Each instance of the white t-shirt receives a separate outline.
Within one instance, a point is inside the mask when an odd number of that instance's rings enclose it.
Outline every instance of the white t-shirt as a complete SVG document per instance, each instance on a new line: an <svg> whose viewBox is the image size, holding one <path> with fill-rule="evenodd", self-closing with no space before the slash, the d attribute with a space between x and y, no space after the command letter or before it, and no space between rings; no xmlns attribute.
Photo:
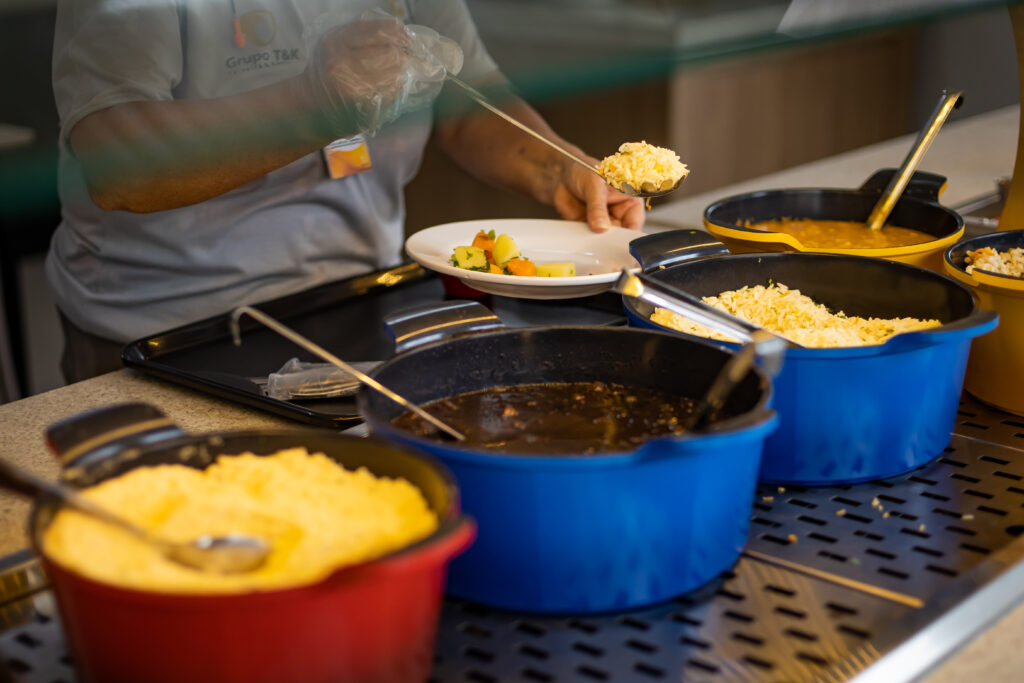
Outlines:
<svg viewBox="0 0 1024 683"><path fill-rule="evenodd" d="M404 217L403 188L417 172L432 120L428 111L407 115L367 141L373 168L335 181L328 176L320 153L310 154L227 193L196 205L150 214L100 210L88 196L80 165L68 147L68 132L86 115L117 104L135 101L221 97L251 90L300 73L306 65L303 29L324 12L355 4L381 6L411 23L426 25L459 42L466 58L461 77L472 80L495 72L495 65L481 43L462 0L130 0L61 0L58 6L53 63L53 86L61 122L59 180L63 220L54 236L45 268L59 307L76 326L97 336L124 342L230 310L235 306L269 300L331 281L399 263ZM244 49L235 45L234 21L236 15L247 39Z"/></svg>

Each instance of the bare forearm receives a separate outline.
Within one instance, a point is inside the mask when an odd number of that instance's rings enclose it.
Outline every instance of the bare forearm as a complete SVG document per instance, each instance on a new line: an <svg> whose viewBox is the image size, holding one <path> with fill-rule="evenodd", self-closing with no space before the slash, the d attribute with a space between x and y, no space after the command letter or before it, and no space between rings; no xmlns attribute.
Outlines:
<svg viewBox="0 0 1024 683"><path fill-rule="evenodd" d="M472 174L490 184L511 189L528 195L540 202L551 206L554 200L553 194L566 164L574 163L548 146L491 113L482 110L440 123L438 127L438 140L441 148ZM534 109L516 97L504 103L501 108L523 123L577 155L585 156L581 150L561 139Z"/></svg>
<svg viewBox="0 0 1024 683"><path fill-rule="evenodd" d="M166 210L197 203L231 190L318 149L333 137L322 132L316 117L316 106L299 79L290 79L268 87L235 96L206 100L149 101L119 104L86 117L71 132L71 145L83 166L91 198L102 209L147 212Z"/></svg>
<svg viewBox="0 0 1024 683"><path fill-rule="evenodd" d="M439 125L438 136L440 144L456 161L476 176L492 184L520 191L553 208L564 219L575 221L585 220L594 231L601 232L615 225L640 230L644 222L644 210L640 199L628 197L608 187L599 175L489 112L467 112L463 108L461 115L451 116ZM518 120L586 162L597 162L574 146L567 143L554 133L537 112L517 98L504 99L502 108Z"/></svg>

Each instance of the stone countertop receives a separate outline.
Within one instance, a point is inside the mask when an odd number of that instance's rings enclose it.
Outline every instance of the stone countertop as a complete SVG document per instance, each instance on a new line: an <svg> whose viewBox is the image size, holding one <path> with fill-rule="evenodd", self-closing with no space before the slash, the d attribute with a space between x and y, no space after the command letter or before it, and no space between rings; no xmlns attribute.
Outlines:
<svg viewBox="0 0 1024 683"><path fill-rule="evenodd" d="M158 407L186 431L197 433L212 431L263 428L299 428L297 423L188 390L127 369L0 406L0 457L50 479L56 476L59 465L44 443L44 429L52 423L90 409L119 402L142 401ZM949 182L942 203L954 206L995 191L995 178L1012 175L1016 148L1018 108L1012 107L952 123L944 128L929 151L921 167L948 176ZM700 227L703 208L716 199L750 190L795 187L857 187L878 168L899 166L915 136L911 135L661 206L650 213L652 231L676 227ZM1018 680L1024 657L1017 644L1024 639L1024 605L1007 605L1008 615L992 614L996 628L989 628L923 679L929 683L948 683L971 679L989 681ZM27 546L25 531L28 502L0 491L0 556Z"/></svg>

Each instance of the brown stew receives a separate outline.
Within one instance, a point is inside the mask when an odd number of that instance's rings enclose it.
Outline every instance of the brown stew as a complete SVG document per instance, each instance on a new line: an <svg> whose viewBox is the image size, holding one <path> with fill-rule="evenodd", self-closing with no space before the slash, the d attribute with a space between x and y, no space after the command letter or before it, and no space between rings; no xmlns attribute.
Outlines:
<svg viewBox="0 0 1024 683"><path fill-rule="evenodd" d="M499 452L531 454L585 454L631 451L650 438L683 433L683 425L696 408L696 400L663 392L600 382L526 384L471 392L431 402L423 406L426 410L464 434L467 440L459 443L462 447ZM413 413L406 413L391 421L396 428L421 436L442 439L434 428Z"/></svg>
<svg viewBox="0 0 1024 683"><path fill-rule="evenodd" d="M934 236L921 231L895 226L886 225L880 230L869 230L865 223L846 221L801 219L788 219L784 219L755 222L744 222L743 227L764 231L788 234L793 236L804 246L810 248L888 248L913 245L936 240Z"/></svg>

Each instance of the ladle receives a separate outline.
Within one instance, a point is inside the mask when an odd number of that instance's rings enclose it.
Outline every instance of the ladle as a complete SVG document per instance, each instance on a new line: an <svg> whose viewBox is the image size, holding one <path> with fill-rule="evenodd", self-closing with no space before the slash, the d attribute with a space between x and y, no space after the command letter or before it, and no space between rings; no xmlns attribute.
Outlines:
<svg viewBox="0 0 1024 683"><path fill-rule="evenodd" d="M514 126L525 132L601 177L608 182L597 166L587 161L547 138L494 105L478 90L456 77L449 75L446 79L462 88L473 99L482 106ZM646 192L634 188L627 183L616 189L628 196L644 198L654 198L668 194L678 188L679 180L670 189Z"/></svg>
<svg viewBox="0 0 1024 683"><path fill-rule="evenodd" d="M148 543L158 547L165 556L181 565L202 571L224 573L239 573L254 570L263 564L271 550L270 544L263 539L258 537L234 533L221 536L203 535L189 542L176 542L158 536L87 499L74 489L39 478L0 459L0 486L24 495L37 496L48 495L54 497L60 504L121 529Z"/></svg>
<svg viewBox="0 0 1024 683"><path fill-rule="evenodd" d="M697 431L703 428L714 413L721 410L733 390L744 378L754 363L755 357L762 357L764 366L774 366L777 370L781 363L785 348L785 340L763 330L754 330L751 340L743 344L737 352L733 354L722 368L684 426L685 431Z"/></svg>
<svg viewBox="0 0 1024 683"><path fill-rule="evenodd" d="M962 102L962 92L951 92L943 89L938 104L923 128L900 168L883 192L870 214L866 222L869 229L878 231L882 228L901 196L911 177L948 116L954 108L958 108Z"/></svg>
<svg viewBox="0 0 1024 683"><path fill-rule="evenodd" d="M298 333L259 310L249 306L243 306L233 310L230 317L230 326L235 346L241 346L239 318L247 314L274 331L310 352L331 363L358 379L362 383L379 392L417 415L435 427L458 441L464 441L466 436L412 402L388 388L379 382Z"/></svg>
<svg viewBox="0 0 1024 683"><path fill-rule="evenodd" d="M683 291L640 274L635 274L624 269L612 289L618 293L666 308L724 334L740 339L744 342L737 353L733 354L720 371L684 427L686 431L697 431L704 427L710 417L722 407L734 388L745 377L756 357L761 357L764 370L773 376L780 370L787 344L799 345L713 307Z"/></svg>

